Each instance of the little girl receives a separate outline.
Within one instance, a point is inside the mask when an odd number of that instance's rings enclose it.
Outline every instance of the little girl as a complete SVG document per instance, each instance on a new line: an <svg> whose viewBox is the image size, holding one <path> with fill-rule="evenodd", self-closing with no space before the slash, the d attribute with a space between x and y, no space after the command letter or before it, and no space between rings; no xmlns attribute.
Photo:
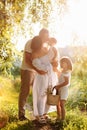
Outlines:
<svg viewBox="0 0 87 130"><path fill-rule="evenodd" d="M58 92L60 99L59 97L58 107L57 105L57 110L58 118L62 120L66 119L65 118L65 103L68 97L68 88L70 85L70 81L72 69L72 63L69 57L62 57L60 60L60 64L61 70L59 78L59 84L54 87Z"/></svg>

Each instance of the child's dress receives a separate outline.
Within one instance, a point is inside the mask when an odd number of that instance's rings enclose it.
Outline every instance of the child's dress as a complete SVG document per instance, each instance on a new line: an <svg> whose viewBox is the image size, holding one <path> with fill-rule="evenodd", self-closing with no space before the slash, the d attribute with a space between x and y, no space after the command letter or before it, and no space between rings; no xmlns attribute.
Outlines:
<svg viewBox="0 0 87 130"><path fill-rule="evenodd" d="M60 97L61 100L67 100L68 96L68 87L70 86L71 72L70 71L66 71L68 72L62 73L61 74L59 78L59 84L63 83L64 81L64 77L68 77L69 79L69 83L67 85L62 87L58 90Z"/></svg>
<svg viewBox="0 0 87 130"><path fill-rule="evenodd" d="M50 106L46 104L47 98L47 94L46 94L48 86L48 85L52 85L53 88L57 83L58 85L58 78L56 72L53 71L53 68L51 64L50 63L51 59L53 58L53 54L52 50L50 50L47 55L43 56L39 58L35 58L32 62L33 66L35 66L38 70L42 70L48 73L45 73L47 74L42 75L38 73L36 74L33 85L33 108L34 116L39 116L44 114L48 112L49 107Z"/></svg>

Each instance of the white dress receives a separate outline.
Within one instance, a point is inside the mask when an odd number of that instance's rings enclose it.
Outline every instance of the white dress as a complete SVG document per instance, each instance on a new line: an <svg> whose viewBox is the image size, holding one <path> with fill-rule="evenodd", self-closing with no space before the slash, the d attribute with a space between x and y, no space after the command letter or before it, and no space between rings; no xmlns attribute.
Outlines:
<svg viewBox="0 0 87 130"><path fill-rule="evenodd" d="M59 91L60 99L63 100L67 100L68 96L68 88L70 85L71 73L72 72L68 71L64 73L61 73L59 80L59 84L63 83L64 81L64 77L68 77L69 81L70 82L66 85L60 88Z"/></svg>
<svg viewBox="0 0 87 130"><path fill-rule="evenodd" d="M43 75L42 75L38 73L36 75L34 80L33 89L33 110L34 116L37 116L42 115L48 112L49 108L49 105L46 104L47 98L47 94L46 94L48 86L48 85L52 85L54 87L57 83L58 85L58 78L56 72L54 72L51 64L50 63L50 62L53 57L53 53L51 49L48 54L44 56L39 58L35 58L32 62L32 63L37 69L42 70L47 72L49 73L47 73Z"/></svg>

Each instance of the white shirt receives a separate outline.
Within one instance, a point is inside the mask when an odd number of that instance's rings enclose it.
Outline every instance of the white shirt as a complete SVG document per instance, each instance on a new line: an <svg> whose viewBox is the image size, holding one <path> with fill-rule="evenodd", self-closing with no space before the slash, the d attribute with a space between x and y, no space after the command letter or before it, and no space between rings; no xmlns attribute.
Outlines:
<svg viewBox="0 0 87 130"><path fill-rule="evenodd" d="M23 57L22 66L21 64L21 69L24 70L35 71L30 67L29 66L26 62L25 59L25 52L32 53L31 44L31 40L29 40L25 45Z"/></svg>

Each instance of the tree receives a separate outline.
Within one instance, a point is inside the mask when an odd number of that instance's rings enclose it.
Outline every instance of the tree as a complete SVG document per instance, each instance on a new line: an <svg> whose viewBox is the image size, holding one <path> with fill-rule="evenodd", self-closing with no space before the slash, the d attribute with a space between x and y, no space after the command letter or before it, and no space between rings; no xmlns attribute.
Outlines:
<svg viewBox="0 0 87 130"><path fill-rule="evenodd" d="M1 0L0 3L0 8L1 6L0 13L0 29L1 27L0 36L0 71L2 72L9 73L12 67L12 63L15 59L15 55L19 55L15 47L18 41L18 37L17 36L21 35L25 37L27 37L27 35L32 36L34 32L33 28L33 24L35 24L39 23L40 25L40 27L48 27L49 21L50 16L52 11L53 11L54 6L54 2L56 5L56 9L58 9L58 13L62 13L60 12L66 7L67 3L67 1L65 0ZM28 30L29 27L29 32ZM27 32L29 33L26 33Z"/></svg>

